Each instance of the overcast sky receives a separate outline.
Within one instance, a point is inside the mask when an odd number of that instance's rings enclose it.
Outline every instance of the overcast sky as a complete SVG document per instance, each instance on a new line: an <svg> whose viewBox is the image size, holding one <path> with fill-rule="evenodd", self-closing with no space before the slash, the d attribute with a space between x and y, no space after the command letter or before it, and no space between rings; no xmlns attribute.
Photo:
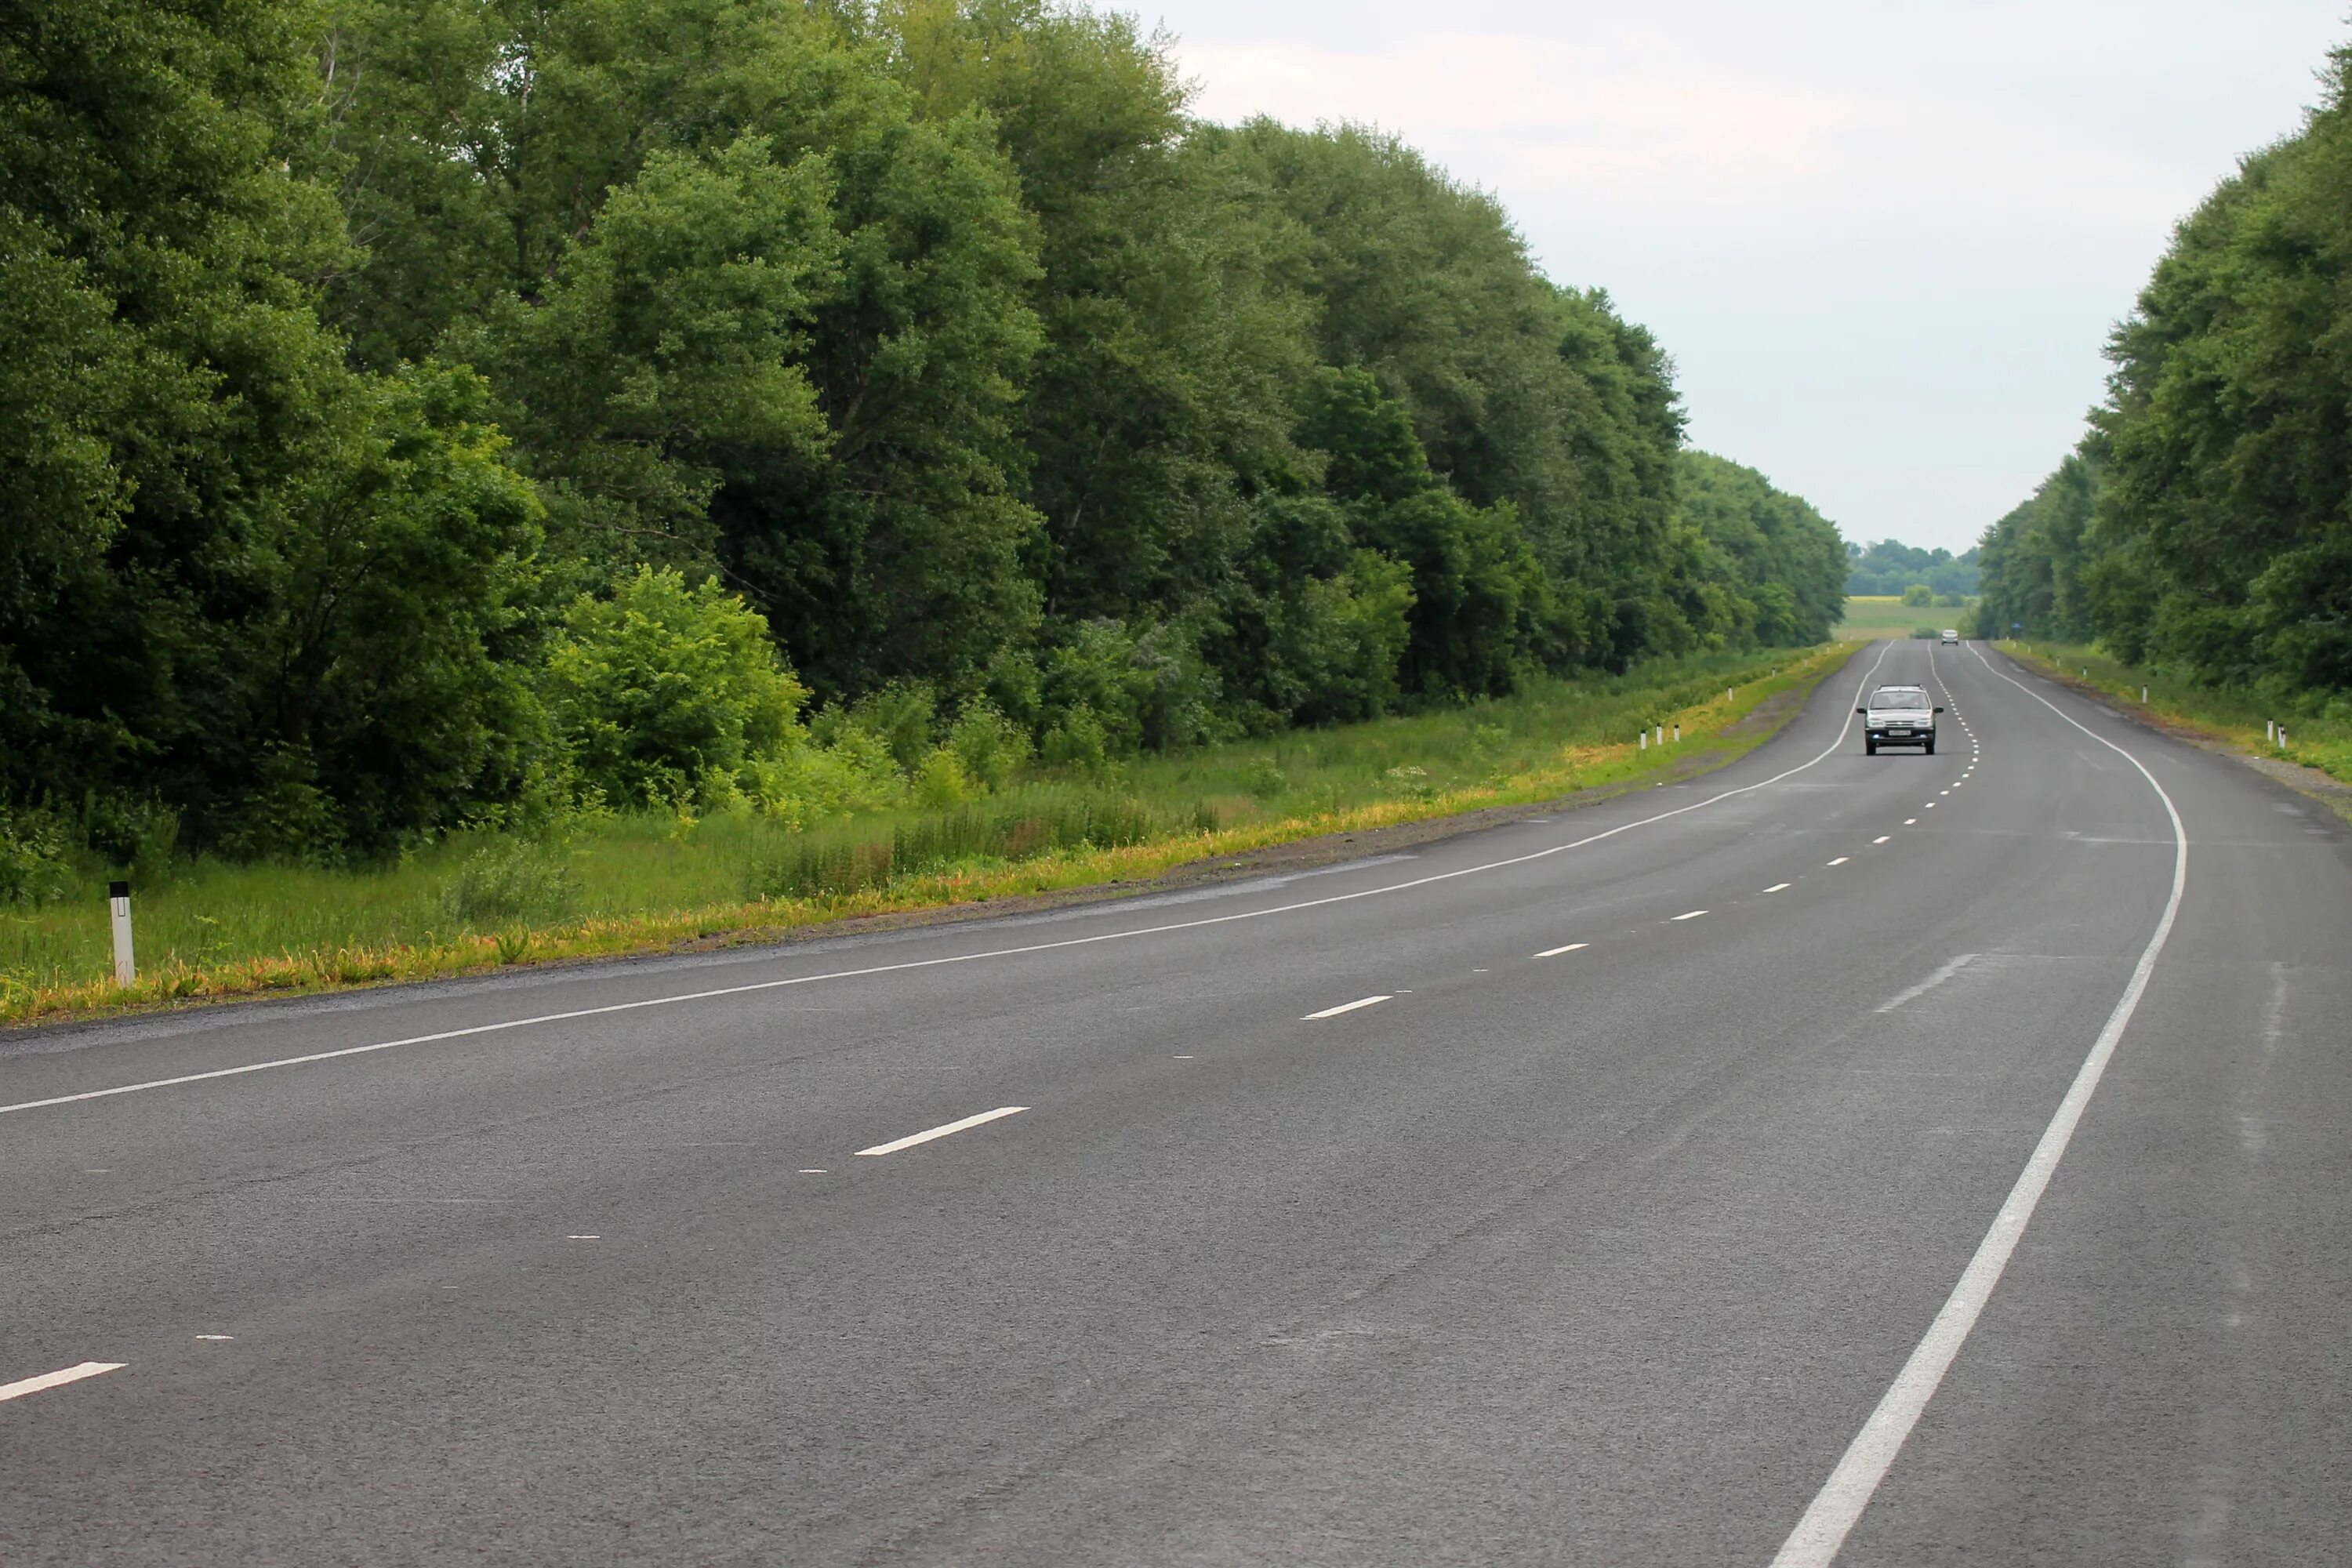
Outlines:
<svg viewBox="0 0 2352 1568"><path fill-rule="evenodd" d="M1632 3L1387 0L1142 0L1141 16L1163 19L1207 117L1375 121L1503 201L1548 273L1562 283L1602 286L1675 357L1694 444L1748 464L1813 501L1852 538L1965 549L2063 456L2102 386L2104 338L2130 305L2173 226L2246 152L2295 130L2329 49L2352 36L2342 0L2033 0L2033 4L1875 0L1652 0Z"/></svg>

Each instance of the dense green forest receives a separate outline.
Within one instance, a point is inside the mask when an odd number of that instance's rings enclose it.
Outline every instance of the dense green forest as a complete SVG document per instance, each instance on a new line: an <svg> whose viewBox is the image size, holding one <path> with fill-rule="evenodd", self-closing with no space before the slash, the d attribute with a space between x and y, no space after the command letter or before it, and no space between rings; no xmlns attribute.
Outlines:
<svg viewBox="0 0 2352 1568"><path fill-rule="evenodd" d="M1866 547L1849 541L1845 593L1851 595L1901 595L1924 586L1931 598L1955 603L1975 595L1979 589L1979 549L1973 548L1957 557L1942 547L1929 550L1906 546L1889 538Z"/></svg>
<svg viewBox="0 0 2352 1568"><path fill-rule="evenodd" d="M965 798L1034 760L1058 767L1508 691L1538 671L1620 670L1646 657L1818 641L1839 613L1846 558L1832 525L1748 469L1688 451L1667 354L1601 292L1548 281L1496 204L1377 132L1200 121L1163 46L1126 18L1029 0L14 0L0 28L0 809L120 861L180 850L336 860L587 805L758 808L799 822L884 797Z"/></svg>
<svg viewBox="0 0 2352 1568"><path fill-rule="evenodd" d="M2252 689L2315 710L2352 706L2352 50L2334 57L2323 101L2299 133L2251 157L2180 227L2130 316L2111 338L2109 395L2074 453L1984 536L1982 627L2073 641L2098 640L2126 662L2166 668L2213 685Z"/></svg>

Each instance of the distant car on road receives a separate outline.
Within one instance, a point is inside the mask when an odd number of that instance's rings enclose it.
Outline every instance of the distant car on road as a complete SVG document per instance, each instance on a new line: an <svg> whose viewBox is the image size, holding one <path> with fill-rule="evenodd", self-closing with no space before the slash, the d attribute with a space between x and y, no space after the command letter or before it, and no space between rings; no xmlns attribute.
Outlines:
<svg viewBox="0 0 2352 1568"><path fill-rule="evenodd" d="M1936 716L1945 710L1932 703L1927 691L1920 687L1889 685L1875 689L1865 705L1855 710L1865 719L1865 754L1875 755L1884 745L1916 746L1931 756L1936 752Z"/></svg>
<svg viewBox="0 0 2352 1568"><path fill-rule="evenodd" d="M1940 633L1940 645L1958 646L1960 639L1960 634L1955 629L1943 629Z"/></svg>

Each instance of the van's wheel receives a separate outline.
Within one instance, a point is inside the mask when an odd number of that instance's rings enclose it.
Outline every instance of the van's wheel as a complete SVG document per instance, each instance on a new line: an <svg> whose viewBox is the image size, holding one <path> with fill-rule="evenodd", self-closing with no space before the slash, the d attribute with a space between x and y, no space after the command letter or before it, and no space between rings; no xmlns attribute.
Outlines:
<svg viewBox="0 0 2352 1568"><path fill-rule="evenodd" d="M1875 756L1879 751L1878 742L1874 740L1866 739L1865 743L1866 755Z"/></svg>
<svg viewBox="0 0 2352 1568"><path fill-rule="evenodd" d="M1936 741L1931 737L1925 743L1925 754L1932 756L1936 752Z"/></svg>

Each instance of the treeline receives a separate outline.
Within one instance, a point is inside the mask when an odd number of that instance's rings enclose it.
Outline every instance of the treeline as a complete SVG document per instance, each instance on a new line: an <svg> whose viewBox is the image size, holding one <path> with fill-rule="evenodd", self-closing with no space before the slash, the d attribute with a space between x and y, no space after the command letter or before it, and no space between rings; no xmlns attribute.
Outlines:
<svg viewBox="0 0 2352 1568"><path fill-rule="evenodd" d="M2352 51L2334 56L2325 98L2300 133L2248 158L2180 227L2129 318L2112 337L2109 395L2075 452L1984 537L1981 627L2100 643L2126 660L2163 666L2210 683L2300 696L2308 706L2352 700Z"/></svg>
<svg viewBox="0 0 2352 1568"><path fill-rule="evenodd" d="M741 803L807 816L920 779L950 799L1034 752L1063 764L1503 692L1536 670L1617 669L1652 654L1819 640L1838 613L1844 553L1831 525L1749 471L1687 452L1667 356L1602 293L1547 281L1496 204L1372 132L1197 121L1169 55L1129 20L1029 0L18 0L0 40L0 804L43 810L116 856L161 834L222 853L349 856L572 804Z"/></svg>
<svg viewBox="0 0 2352 1568"><path fill-rule="evenodd" d="M1914 588L1926 587L1931 598L1964 599L1978 593L1979 552L1976 547L1958 556L1941 547L1931 550L1906 546L1889 538L1864 547L1849 541L1845 593L1852 595L1874 596L1904 595Z"/></svg>

